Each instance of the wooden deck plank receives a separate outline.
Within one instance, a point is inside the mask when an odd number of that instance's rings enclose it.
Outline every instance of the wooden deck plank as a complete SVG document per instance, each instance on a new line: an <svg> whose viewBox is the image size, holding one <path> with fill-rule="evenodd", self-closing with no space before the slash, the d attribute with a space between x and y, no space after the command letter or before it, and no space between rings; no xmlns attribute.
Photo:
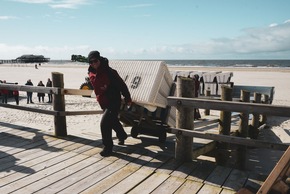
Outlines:
<svg viewBox="0 0 290 194"><path fill-rule="evenodd" d="M23 169L20 170L6 176L3 178L1 180L0 186L2 187L10 184L14 182L22 179L26 179L26 177L30 177L31 175L35 176L33 174L41 172L41 171L52 167L66 161L67 160L76 156L77 155L76 153L72 153L67 152L61 156L60 158L58 153L57 156L55 156L46 160L47 161L39 160L39 162L37 164L30 167L28 166L23 166ZM35 179L36 180L43 178L41 177L37 177L36 175Z"/></svg>
<svg viewBox="0 0 290 194"><path fill-rule="evenodd" d="M164 194L169 193L167 194L174 193L186 180L186 179L178 177L173 176L169 176L164 182L159 185L156 189L151 192L153 194L160 194L160 193Z"/></svg>
<svg viewBox="0 0 290 194"><path fill-rule="evenodd" d="M125 193L131 190L134 186L138 184L144 180L154 172L154 171L151 164L150 166L152 167L147 168L142 165L148 164L153 160L156 155L157 154L153 152L149 152L145 155L142 155L137 161L137 163L132 163L129 165L133 165L136 167L140 167L142 168L137 168L137 171L136 171L132 174L124 179L113 187L107 190L105 193Z"/></svg>
<svg viewBox="0 0 290 194"><path fill-rule="evenodd" d="M213 185L219 187L221 187L229 175L232 169L230 168L225 167L221 166L216 166L216 168L214 170L204 182L206 184Z"/></svg>
<svg viewBox="0 0 290 194"><path fill-rule="evenodd" d="M171 177L167 174L159 173L154 173L145 180L130 191L127 193L134 194L145 194L150 193L169 177Z"/></svg>
<svg viewBox="0 0 290 194"><path fill-rule="evenodd" d="M46 136L44 136L40 138L35 138L34 141L30 139L22 138L21 139L18 143L12 142L5 146L11 147L10 148L12 149L4 150L6 149L1 149L1 151L6 153L7 154L14 155L21 152L26 151L28 151L32 149L32 148L36 148L40 146L45 145L51 141L57 140L57 138L55 138L53 139ZM44 140L46 141L43 141Z"/></svg>
<svg viewBox="0 0 290 194"><path fill-rule="evenodd" d="M62 192L69 192L65 190L69 190L68 187L72 186L73 187L77 186L79 188L75 189L75 187L73 192L74 192L78 189L80 189L79 185L73 185L76 180L79 184L89 177L93 175L92 174L97 172L99 168L100 171L106 167L111 168L110 165L116 161L114 160L118 160L118 157L109 158L105 159L99 156L93 158L98 158L100 161L94 164L94 162L91 166L85 167L79 171L71 175L70 175L64 179L56 182L50 185L49 187L39 190L40 193L54 193L63 190ZM95 179L90 180L93 184ZM102 149L96 149L100 151ZM81 186L84 186L83 182ZM86 153L87 151L83 152Z"/></svg>
<svg viewBox="0 0 290 194"><path fill-rule="evenodd" d="M134 188L134 185L136 185L140 183L149 176L149 175L154 174L154 170L159 167L162 166L163 163L170 160L170 157L166 155L156 155L156 153L149 153L154 156L152 157L156 156L156 158L153 158L147 157L147 163L130 176L129 176L120 182L115 186L107 191L105 192L108 193L124 193L129 191ZM145 161L144 158L143 161ZM170 175L165 175L168 176Z"/></svg>
<svg viewBox="0 0 290 194"><path fill-rule="evenodd" d="M189 174L198 166L197 163L193 162L188 162L184 163L177 168L177 169L170 174L173 176L174 176L182 178L186 178L188 175Z"/></svg>
<svg viewBox="0 0 290 194"><path fill-rule="evenodd" d="M108 167L108 165L112 163L112 161L106 160L104 160L100 158L89 157L82 161L59 171L58 172L51 175L44 180L36 182L29 186L30 189L29 192L42 193L56 193L61 191L72 185L76 182L79 183L75 186L79 187L83 187L82 181L84 178L90 175L95 171ZM78 193L77 191L73 191L70 193L74 193L74 192Z"/></svg>
<svg viewBox="0 0 290 194"><path fill-rule="evenodd" d="M111 175L107 177L95 184L90 187L81 193L83 194L87 194L102 193L108 190L120 182L124 179L136 172L139 168L137 166L133 166L129 165L131 166L126 166Z"/></svg>
<svg viewBox="0 0 290 194"><path fill-rule="evenodd" d="M210 185L204 184L201 189L196 193L199 194L206 194L204 193L213 194L219 194L221 192L222 188L212 185Z"/></svg>
<svg viewBox="0 0 290 194"><path fill-rule="evenodd" d="M91 141L92 140L84 139L83 139L79 142L75 142L77 143L72 144L69 146L65 147L65 150L68 151L72 151L76 150L81 147L85 145Z"/></svg>
<svg viewBox="0 0 290 194"><path fill-rule="evenodd" d="M236 194L237 192L233 190L223 189L222 190L220 193L221 194Z"/></svg>
<svg viewBox="0 0 290 194"><path fill-rule="evenodd" d="M27 149L27 150L22 147L21 148L17 147L6 152L2 152L0 161L2 165L0 168L1 168L5 167L3 165L4 163L8 163L12 160L15 159L15 161L18 160L22 160L26 158L28 158L31 154L35 154L35 149L45 149L49 148L48 144L44 144L50 142L37 141L39 142L35 142L28 145L29 144L25 145L30 147L30 149ZM31 145L37 145L40 147L34 147ZM56 139L52 141L60 141Z"/></svg>
<svg viewBox="0 0 290 194"><path fill-rule="evenodd" d="M125 166L135 158L130 157L126 157L126 155L122 155L124 156L113 157L115 158L115 161L110 161L111 163L106 166L98 171L96 171L89 176L79 181L78 180L78 184L71 185L71 186L63 190L62 189L62 193L79 193L89 188L103 179L109 176Z"/></svg>
<svg viewBox="0 0 290 194"><path fill-rule="evenodd" d="M8 132L12 130L21 130L19 131L27 129L28 130L34 130L34 129L20 125L8 123L2 122L0 120L0 131L3 132Z"/></svg>
<svg viewBox="0 0 290 194"><path fill-rule="evenodd" d="M28 173L25 171L30 171L27 169L31 169L31 171L33 171L32 167L38 164L41 164L45 162L48 166L48 162L47 161L59 155L58 151L66 146L75 143L71 141L67 141L64 139L60 139L57 141L53 141L59 144L52 145L55 147L49 147L44 150L45 149L41 149L33 152L38 153L42 155L42 157L35 156L33 159L29 160L26 161L23 157L22 160L22 162L18 162L16 163L10 162L10 167L5 169L6 173L2 173L1 176L1 178L13 174L13 172L23 172L24 174ZM1 166L2 172L4 168L2 164ZM19 179L22 176L17 175Z"/></svg>
<svg viewBox="0 0 290 194"><path fill-rule="evenodd" d="M121 169L120 169L111 175L103 179L89 188L82 192L84 194L103 193L129 176L139 169L143 164L147 162L148 161L141 160L137 162L139 163L130 163ZM130 157L132 158L136 158L135 161L142 157L142 155L135 153L130 153ZM139 162L142 161L144 162Z"/></svg>
<svg viewBox="0 0 290 194"><path fill-rule="evenodd" d="M196 169L191 173L190 172L189 176L186 178L192 180L199 182L204 182L205 179L209 176L216 166L211 162L205 161L201 161L203 162L198 162Z"/></svg>
<svg viewBox="0 0 290 194"><path fill-rule="evenodd" d="M182 162L176 160L173 158L170 159L170 160L166 162L167 163L163 165L162 168L160 168L156 169L156 172L161 173L171 174L175 170L183 164L184 163L180 163Z"/></svg>
<svg viewBox="0 0 290 194"><path fill-rule="evenodd" d="M22 164L32 160L36 158L39 158L48 154L52 152L54 148L46 148L46 145L45 147L46 149L50 149L51 150L46 150L39 148L41 149L32 149L28 151L30 152L20 152L12 156L13 155L8 155L7 157L0 159L1 164L0 169L0 171L8 171L6 170L10 168L14 169L16 165L17 166L22 165Z"/></svg>
<svg viewBox="0 0 290 194"><path fill-rule="evenodd" d="M234 190L236 191L241 188L242 188L246 181L248 176L248 173L235 169L233 169L230 174L227 178L225 182L222 187L223 188L230 190Z"/></svg>
<svg viewBox="0 0 290 194"><path fill-rule="evenodd" d="M140 168L134 173L110 189L103 193L111 194L118 193L126 193L129 191L148 177L154 172L151 170Z"/></svg>
<svg viewBox="0 0 290 194"><path fill-rule="evenodd" d="M2 171L0 178L2 179L3 178L8 176L12 176L16 173L18 172L22 172L24 176L26 173L28 176L29 172L28 174L29 171L33 172L36 170L34 166L35 166L42 163L46 163L46 161L52 158L54 158L60 154L56 152L51 152L41 156L43 157L38 157L28 161L23 162L23 163L13 165L12 164L10 168L5 169L5 171ZM21 178L22 177L18 174L17 173L17 178ZM30 169L32 170L29 170Z"/></svg>
<svg viewBox="0 0 290 194"><path fill-rule="evenodd" d="M17 193L32 193L28 191L30 190L25 190L29 184L36 182L34 181L42 180L46 180L45 178L50 175L68 167L85 159L89 156L79 155L75 153L70 153L75 155L75 156L70 158L64 162L62 162L59 164L55 165L52 167L46 168L42 170L32 174L22 179L20 179L16 181L11 180L6 182L7 185L4 186L0 188L0 193L10 192ZM3 182L2 179L1 182Z"/></svg>
<svg viewBox="0 0 290 194"><path fill-rule="evenodd" d="M177 194L192 193L196 193L200 190L203 185L203 183L194 181L192 180L188 180L188 179L174 192Z"/></svg>
<svg viewBox="0 0 290 194"><path fill-rule="evenodd" d="M258 191L261 186L263 183L263 181L260 181L266 179L264 176L264 178L259 175L255 173L255 174L252 173L248 175L248 179L247 179L245 184L244 187L247 188L251 188L251 190Z"/></svg>
<svg viewBox="0 0 290 194"><path fill-rule="evenodd" d="M129 137L126 141L126 146L114 146L114 155L103 159L99 154L102 149L101 140L97 135L94 140L81 137L68 136L64 138L58 138L51 135L51 133L32 128L26 127L21 128L19 125L8 124L2 126L0 121L0 193L8 193L10 192L23 194L35 192L40 193L97 193L101 192L110 193L142 192L165 193L233 193L239 190L242 185L249 185L254 183L259 187L262 182L255 182L264 177L253 177L253 173L244 172L229 168L217 166L215 163L200 157L190 163L180 163L174 159L174 141L170 138L163 144L158 141L158 138L151 138L145 135L141 135L137 139Z"/></svg>
<svg viewBox="0 0 290 194"><path fill-rule="evenodd" d="M15 145L20 143L23 145L28 144L34 136L38 136L41 134L36 134L32 132L28 132L16 130L17 131L9 131L9 133L5 132L0 133L1 142L0 149L4 151L6 151L10 149L12 149L13 146L16 147ZM27 141L22 141L25 140Z"/></svg>
<svg viewBox="0 0 290 194"><path fill-rule="evenodd" d="M20 128L19 126L19 129L13 129L6 127L3 128L2 126L0 129L0 136L1 134L0 138L1 142L4 138L5 139L9 136L16 135L20 135L29 136L32 134L28 133L26 133L30 131L31 132L34 130L30 129L25 130L24 127Z"/></svg>

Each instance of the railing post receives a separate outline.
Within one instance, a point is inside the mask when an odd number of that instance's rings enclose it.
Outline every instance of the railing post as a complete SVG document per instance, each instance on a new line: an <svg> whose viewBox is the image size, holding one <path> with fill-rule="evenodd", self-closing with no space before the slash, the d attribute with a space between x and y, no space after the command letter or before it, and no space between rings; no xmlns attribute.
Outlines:
<svg viewBox="0 0 290 194"><path fill-rule="evenodd" d="M250 128L251 128L251 131L248 133L250 133L250 137L254 139L257 139L259 132L259 128L258 130L260 123L260 114L254 113L256 114L253 114L252 124ZM261 103L261 93L256 93L255 91L254 96L254 103Z"/></svg>
<svg viewBox="0 0 290 194"><path fill-rule="evenodd" d="M269 95L264 95L264 102L262 103L266 104L269 104ZM267 116L266 115L262 115L262 118L261 123L264 124L265 124L267 120Z"/></svg>
<svg viewBox="0 0 290 194"><path fill-rule="evenodd" d="M178 134L176 135L176 139L175 158L178 160L184 162L192 161L192 152L193 138L184 136L182 134ZM177 106L176 115L176 127L184 129L193 130L194 124L193 126L194 114L194 107L187 107ZM193 98L195 93L195 83L193 79L189 78L181 77L179 76L177 79L177 97L184 97Z"/></svg>
<svg viewBox="0 0 290 194"><path fill-rule="evenodd" d="M67 136L67 135L66 116L55 115L54 118L55 135L58 136ZM63 94L54 94L53 99L53 107L54 111L65 111L65 99ZM53 87L62 88L64 88L64 83L63 74L61 73L56 72L52 72L52 79Z"/></svg>
<svg viewBox="0 0 290 194"><path fill-rule="evenodd" d="M208 89L207 88L205 96L208 97L212 96L211 95L211 91ZM210 110L209 109L205 109L204 112L205 115L210 115Z"/></svg>
<svg viewBox="0 0 290 194"><path fill-rule="evenodd" d="M219 134L226 135L230 135L231 127L231 112L227 111L220 111L219 133ZM229 143L218 143L217 146L216 159L216 163L220 165L225 165L227 162L229 157L228 144ZM221 88L222 89L221 98L222 101L232 101L232 88L226 85L222 85Z"/></svg>
<svg viewBox="0 0 290 194"><path fill-rule="evenodd" d="M248 137L249 119L249 113L245 112L244 113L240 113L240 125L238 131L239 137L243 137L246 138ZM247 147L245 146L238 146L237 151L237 167L242 170L245 170L246 168L246 162L247 156L246 158L247 152ZM248 91L241 90L241 101L244 102L250 102L250 92Z"/></svg>

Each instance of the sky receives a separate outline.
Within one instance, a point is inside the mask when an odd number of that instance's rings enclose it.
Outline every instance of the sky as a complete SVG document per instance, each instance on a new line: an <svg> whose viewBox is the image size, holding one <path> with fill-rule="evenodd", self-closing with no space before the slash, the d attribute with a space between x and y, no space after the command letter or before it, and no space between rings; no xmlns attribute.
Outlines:
<svg viewBox="0 0 290 194"><path fill-rule="evenodd" d="M43 55L53 60L69 60L73 54L87 56L91 50L98 50L104 56L110 59L135 59L150 60L159 59L168 60L221 59L290 59L290 0L285 0L0 0L0 59L14 59L25 54Z"/></svg>

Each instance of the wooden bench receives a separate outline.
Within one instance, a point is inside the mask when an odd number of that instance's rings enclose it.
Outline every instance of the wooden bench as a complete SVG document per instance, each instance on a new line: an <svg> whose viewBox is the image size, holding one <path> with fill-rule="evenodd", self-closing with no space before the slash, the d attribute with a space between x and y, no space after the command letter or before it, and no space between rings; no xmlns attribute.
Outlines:
<svg viewBox="0 0 290 194"><path fill-rule="evenodd" d="M268 95L269 99L269 104L272 104L272 102L274 98L274 94L275 92L274 87L264 86L256 86L238 85L234 85L233 88L233 98L240 98L241 94L241 90L249 91L250 92L250 96L253 97L255 92L258 93L260 93L264 95Z"/></svg>

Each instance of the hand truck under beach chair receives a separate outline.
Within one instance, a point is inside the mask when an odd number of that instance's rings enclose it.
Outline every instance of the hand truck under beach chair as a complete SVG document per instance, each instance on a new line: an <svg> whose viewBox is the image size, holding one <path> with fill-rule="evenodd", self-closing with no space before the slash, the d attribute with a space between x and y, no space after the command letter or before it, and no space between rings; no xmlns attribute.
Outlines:
<svg viewBox="0 0 290 194"><path fill-rule="evenodd" d="M131 136L136 139L138 135L141 134L158 137L159 138L159 142L165 142L167 137L166 130L169 127L167 123L170 112L170 105L165 108L157 107L157 109L153 112L148 111L147 109L140 105L133 103L130 108L128 108L124 106L121 107L120 115L120 119L124 124L128 126L132 126L131 131ZM171 88L170 95L174 94L175 88L175 84L173 84Z"/></svg>

